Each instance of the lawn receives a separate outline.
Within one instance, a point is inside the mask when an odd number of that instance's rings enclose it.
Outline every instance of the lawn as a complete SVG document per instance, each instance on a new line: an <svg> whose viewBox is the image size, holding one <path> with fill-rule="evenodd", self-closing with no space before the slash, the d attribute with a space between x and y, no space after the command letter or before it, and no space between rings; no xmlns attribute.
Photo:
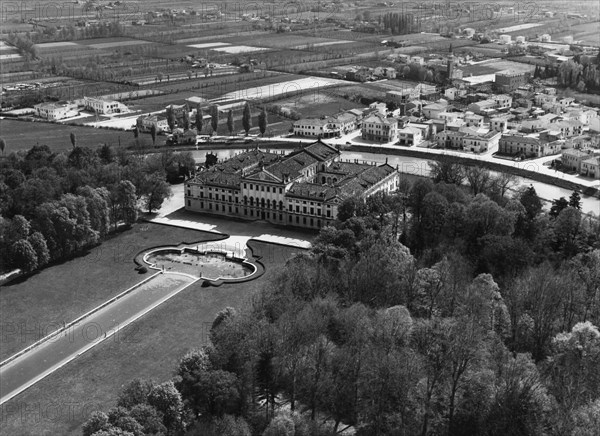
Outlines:
<svg viewBox="0 0 600 436"><path fill-rule="evenodd" d="M77 144L82 146L97 147L105 143L117 147L120 139L123 147L134 138L132 133L81 126L74 126L42 122L33 122L4 119L0 121L0 129L2 137L6 142L6 148L5 153L22 150L27 150L36 145L48 145L53 152L69 151L72 147L70 140L70 132L75 133Z"/></svg>
<svg viewBox="0 0 600 436"><path fill-rule="evenodd" d="M241 284L225 284L219 287L201 287L199 283L189 287L141 318L122 335L99 345L39 382L21 394L3 405L3 429L5 434L17 435L53 435L57 434L79 436L81 432L81 425L93 410L107 410L115 404L117 394L125 383L135 378L151 378L158 382L166 381L171 378L178 361L188 350L206 343L210 326L217 312L228 306L239 308L247 307L252 296L265 285L273 275L297 249L258 242L249 242L255 253L262 256L267 271L259 279Z"/></svg>
<svg viewBox="0 0 600 436"><path fill-rule="evenodd" d="M101 245L91 250L88 254L45 269L27 279L3 286L0 292L0 314L4 326L17 331L6 335L1 338L0 359L1 361L62 326L63 321L69 322L137 283L149 275L139 275L135 269L133 258L139 251L153 246L186 242L197 242L215 239L215 234L155 224L140 224L106 241Z"/></svg>

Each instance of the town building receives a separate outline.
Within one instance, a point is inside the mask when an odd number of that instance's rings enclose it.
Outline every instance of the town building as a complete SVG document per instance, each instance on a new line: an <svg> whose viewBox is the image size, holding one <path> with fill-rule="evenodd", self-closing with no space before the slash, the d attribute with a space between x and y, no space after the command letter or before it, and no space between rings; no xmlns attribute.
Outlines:
<svg viewBox="0 0 600 436"><path fill-rule="evenodd" d="M496 73L495 78L495 85L498 91L505 93L510 92L517 90L521 86L527 84L530 78L530 73L526 72L504 72L502 73Z"/></svg>
<svg viewBox="0 0 600 436"><path fill-rule="evenodd" d="M465 122L467 127L481 127L483 126L484 118L483 116L472 113L466 113L464 117Z"/></svg>
<svg viewBox="0 0 600 436"><path fill-rule="evenodd" d="M591 154L590 150L571 149L567 149L562 152L561 160L562 166L579 173L582 169L582 162L590 158Z"/></svg>
<svg viewBox="0 0 600 436"><path fill-rule="evenodd" d="M165 132L170 130L167 118L161 115L147 115L138 117L137 121L137 125L140 130L150 132L154 125L156 132Z"/></svg>
<svg viewBox="0 0 600 436"><path fill-rule="evenodd" d="M400 177L398 170L387 164L373 165L341 161L339 151L319 140L287 155L265 152L257 149L242 153L197 174L185 182L185 210L249 220L264 220L276 224L316 229L332 223L337 217L338 208L347 197L359 197L364 199L379 192L392 193L398 188Z"/></svg>
<svg viewBox="0 0 600 436"><path fill-rule="evenodd" d="M406 103L413 99L418 98L420 94L420 90L416 87L402 87L402 88L386 92L386 101L394 102L398 104Z"/></svg>
<svg viewBox="0 0 600 436"><path fill-rule="evenodd" d="M449 87L451 88L447 88L444 92L444 97L450 100L455 100L458 98L465 96L467 92L465 89L461 89L454 87Z"/></svg>
<svg viewBox="0 0 600 436"><path fill-rule="evenodd" d="M436 143L441 147L452 149L462 150L477 153L486 152L497 146L501 135L499 132L491 131L483 134L471 128L466 127L462 127L457 131L449 130L445 130L436 134L435 139Z"/></svg>
<svg viewBox="0 0 600 436"><path fill-rule="evenodd" d="M548 127L549 133L562 138L567 138L575 136L579 136L582 134L584 125L581 121L575 120L563 120L552 124Z"/></svg>
<svg viewBox="0 0 600 436"><path fill-rule="evenodd" d="M550 105L555 105L557 100L556 95L552 95L543 93L539 93L534 96L534 101L537 106Z"/></svg>
<svg viewBox="0 0 600 436"><path fill-rule="evenodd" d="M85 109L93 111L99 114L108 114L128 112L128 108L123 104L117 101L101 98L87 97L83 97L83 105Z"/></svg>
<svg viewBox="0 0 600 436"><path fill-rule="evenodd" d="M73 103L63 103L57 102L55 103L43 103L35 105L34 104L34 108L36 116L50 120L58 120L75 116L79 114L77 108L77 104Z"/></svg>
<svg viewBox="0 0 600 436"><path fill-rule="evenodd" d="M338 135L339 131L332 122L331 118L328 117L324 118L305 118L294 122L293 127L294 135L305 137L320 138L330 138Z"/></svg>
<svg viewBox="0 0 600 436"><path fill-rule="evenodd" d="M394 142L398 141L398 121L394 118L389 118L375 111L364 119L362 125L362 139L383 143Z"/></svg>
<svg viewBox="0 0 600 436"><path fill-rule="evenodd" d="M594 156L584 160L581 164L581 169L580 174L590 178L600 179L600 156Z"/></svg>
<svg viewBox="0 0 600 436"><path fill-rule="evenodd" d="M422 111L424 116L430 119L439 119L439 115L443 112L446 112L448 108L448 101L441 99L436 102L428 104L423 106Z"/></svg>
<svg viewBox="0 0 600 436"><path fill-rule="evenodd" d="M337 130L339 135L343 135L357 130L357 115L350 112L344 112L339 114L333 115L330 120L332 127Z"/></svg>
<svg viewBox="0 0 600 436"><path fill-rule="evenodd" d="M499 141L499 153L509 155L522 155L526 157L541 157L559 153L561 149L561 142L556 140L551 140L521 135L512 134L508 135L502 135Z"/></svg>
<svg viewBox="0 0 600 436"><path fill-rule="evenodd" d="M499 110L502 110L510 108L512 104L512 97L508 95L502 94L491 96L484 100L479 101L469 104L468 110L480 115L487 115L495 112Z"/></svg>
<svg viewBox="0 0 600 436"><path fill-rule="evenodd" d="M501 116L497 116L490 118L490 129L497 132L504 133L509 130L508 129L508 121L511 117L508 115L499 115Z"/></svg>
<svg viewBox="0 0 600 436"><path fill-rule="evenodd" d="M405 146L411 146L420 144L423 140L423 134L421 129L414 127L409 125L409 126L404 127L398 131L398 144Z"/></svg>

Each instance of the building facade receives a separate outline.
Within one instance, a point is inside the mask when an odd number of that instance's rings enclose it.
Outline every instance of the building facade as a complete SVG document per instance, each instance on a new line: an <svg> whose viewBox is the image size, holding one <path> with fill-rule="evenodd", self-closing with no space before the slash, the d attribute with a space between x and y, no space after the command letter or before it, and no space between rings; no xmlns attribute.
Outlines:
<svg viewBox="0 0 600 436"><path fill-rule="evenodd" d="M138 117L137 121L137 125L140 130L145 131L151 131L152 127L155 126L157 132L165 132L170 130L167 118L161 115L148 115Z"/></svg>
<svg viewBox="0 0 600 436"><path fill-rule="evenodd" d="M383 143L394 142L398 141L398 121L394 118L388 118L378 113L373 113L364 119L362 125L362 139Z"/></svg>
<svg viewBox="0 0 600 436"><path fill-rule="evenodd" d="M527 72L508 72L504 73L496 73L495 78L495 84L497 89L501 92L511 92L524 85L527 84L530 78L530 74Z"/></svg>
<svg viewBox="0 0 600 436"><path fill-rule="evenodd" d="M571 170L573 170L579 173L581 170L583 161L590 158L590 153L586 151L577 149L568 149L563 151L561 158L561 162L563 166Z"/></svg>
<svg viewBox="0 0 600 436"><path fill-rule="evenodd" d="M364 199L378 192L392 193L398 188L400 173L388 164L373 165L339 161L340 151L318 140L287 155L265 152L257 149L243 153L198 174L185 182L185 209L191 211L252 220L265 220L273 224L318 229L336 220L339 205L347 198L356 196Z"/></svg>
<svg viewBox="0 0 600 436"><path fill-rule="evenodd" d="M340 134L339 126L336 126L331 118L306 118L294 122L293 127L294 135L305 137L320 138L329 138L337 136Z"/></svg>
<svg viewBox="0 0 600 436"><path fill-rule="evenodd" d="M38 117L43 118L50 120L58 120L78 115L79 113L77 110L77 104L73 103L42 103L34 106L35 113Z"/></svg>
<svg viewBox="0 0 600 436"><path fill-rule="evenodd" d="M406 126L398 131L398 138L399 136L398 145L411 146L420 144L423 140L423 135L421 129L410 126Z"/></svg>
<svg viewBox="0 0 600 436"><path fill-rule="evenodd" d="M581 169L580 173L582 175L596 179L600 179L600 156L593 156L583 161L581 165Z"/></svg>
<svg viewBox="0 0 600 436"><path fill-rule="evenodd" d="M121 103L117 101L111 100L107 100L102 98L84 97L83 102L86 109L91 110L99 114L109 114L127 112L127 107Z"/></svg>
<svg viewBox="0 0 600 436"><path fill-rule="evenodd" d="M499 151L501 154L514 155L523 155L527 157L541 157L559 153L561 149L561 141L545 141L538 138L518 135L503 135L499 140Z"/></svg>

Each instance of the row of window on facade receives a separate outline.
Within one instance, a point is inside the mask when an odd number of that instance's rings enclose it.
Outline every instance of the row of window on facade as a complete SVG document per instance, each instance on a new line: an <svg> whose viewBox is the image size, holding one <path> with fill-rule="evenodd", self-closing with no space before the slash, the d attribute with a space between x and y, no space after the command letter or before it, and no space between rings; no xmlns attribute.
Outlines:
<svg viewBox="0 0 600 436"><path fill-rule="evenodd" d="M280 195L283 193L283 188L279 187L280 188L273 187L273 193L277 193L277 188ZM265 190L265 185L260 185L260 189L260 191L264 192ZM266 192L271 192L270 186L266 186ZM249 184L249 188L251 190L255 189L254 188L253 184ZM244 183L244 189L248 189L247 184L248 183ZM258 190L259 189L259 185L256 185L256 190Z"/></svg>
<svg viewBox="0 0 600 436"><path fill-rule="evenodd" d="M244 196L243 204L246 205L259 207L268 209L283 210L284 206L282 201L277 202L262 198L260 199L257 198ZM302 206L302 213L307 214L309 209L311 215L315 215L315 207ZM294 206L289 203L288 208L289 212L294 212ZM300 205L296 204L295 211L300 214ZM326 210L326 216L331 218L331 210ZM316 209L319 216L323 213L320 207ZM220 201L219 194L215 194L215 200ZM226 202L227 200L224 194L221 200ZM213 199L212 193L209 193L209 200ZM236 196L235 203L239 204L239 199ZM229 196L228 201L232 203L232 196ZM202 191L200 194L200 198L204 198ZM331 205L327 205L327 209L331 209ZM188 196L191 196L191 191L188 191ZM303 204L307 204L305 200ZM311 206L315 203L311 202ZM297 203L300 203L297 199Z"/></svg>
<svg viewBox="0 0 600 436"><path fill-rule="evenodd" d="M271 212L256 211L256 217L260 217L264 219L279 219L279 221L284 221L283 214L279 213L273 212L271 218ZM314 218L303 216L302 219L302 224L306 225L315 226ZM219 212L219 204L215 204L213 210L213 203L208 202L208 210L211 211ZM255 217L254 209L248 209L244 208L244 215L246 216ZM237 207L227 206L227 212L231 213L239 214L239 208ZM295 215L295 223L300 225L300 215ZM294 219L292 215L288 215L288 219L290 223L294 223ZM320 228L322 224L320 219L317 219L316 224ZM221 212L226 212L226 208L225 205L221 205ZM204 202L200 202L200 208L204 210ZM191 200L187 200L188 207L191 207ZM327 211L327 217L330 218L330 211ZM311 213L313 213L313 208L311 208ZM291 211L291 204L290 209Z"/></svg>

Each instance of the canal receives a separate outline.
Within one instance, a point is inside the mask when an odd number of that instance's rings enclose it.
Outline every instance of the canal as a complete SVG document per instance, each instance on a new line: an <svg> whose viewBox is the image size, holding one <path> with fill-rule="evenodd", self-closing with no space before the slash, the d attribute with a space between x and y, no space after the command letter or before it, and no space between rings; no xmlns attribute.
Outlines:
<svg viewBox="0 0 600 436"><path fill-rule="evenodd" d="M362 152L357 152L341 151L341 159L350 161L383 163L387 160L390 165L397 166L402 173L428 177L431 170L428 159L394 155L390 155ZM554 199L562 197L568 198L573 191L549 184L520 177L517 178L519 185L533 186L540 197L549 202ZM192 153L197 163L204 163L206 158L206 153L212 153L217 155L219 161L226 160L242 152L247 150L243 148L236 149L226 149L210 151L208 150L193 150ZM582 211L586 213L593 213L600 216L600 199L589 196L582 196ZM271 149L261 147L261 149L281 154L291 152L293 149Z"/></svg>

